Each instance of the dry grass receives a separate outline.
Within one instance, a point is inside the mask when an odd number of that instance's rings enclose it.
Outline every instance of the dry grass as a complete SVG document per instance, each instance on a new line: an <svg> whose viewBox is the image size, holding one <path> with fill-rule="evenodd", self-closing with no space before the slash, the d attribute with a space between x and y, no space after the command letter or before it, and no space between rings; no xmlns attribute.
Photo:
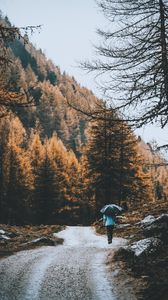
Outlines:
<svg viewBox="0 0 168 300"><path fill-rule="evenodd" d="M21 250L31 249L37 247L37 245L33 244L25 244L30 242L33 240L44 236L50 239L54 242L58 244L63 242L63 240L55 237L53 237L53 233L60 231L63 227L59 225L45 225L33 226L29 225L23 226L12 226L4 224L0 224L0 229L2 229L7 233L11 233L14 235L8 240L0 240L0 257L2 257L13 254L14 253Z"/></svg>

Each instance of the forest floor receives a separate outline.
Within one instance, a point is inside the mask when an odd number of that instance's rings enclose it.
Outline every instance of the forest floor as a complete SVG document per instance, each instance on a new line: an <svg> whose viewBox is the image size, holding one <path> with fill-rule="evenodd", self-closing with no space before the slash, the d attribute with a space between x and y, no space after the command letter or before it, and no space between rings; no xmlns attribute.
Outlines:
<svg viewBox="0 0 168 300"><path fill-rule="evenodd" d="M140 265L134 260L130 262L129 255L123 256L119 250L116 254L108 257L108 264L112 271L117 270L117 276L115 276L114 281L118 288L122 290L127 286L128 287L129 285L134 286L136 293L137 299L150 300L150 299L155 300L168 300L168 246L166 243L153 258L149 256L145 257L145 262ZM124 214L120 225L129 224L129 226L119 226L115 228L114 232L114 236L121 237L128 239L128 244L130 245L136 242L145 238L144 235L143 227L136 224L146 217L150 215L157 217L168 213L168 202L163 201L159 201L149 205L143 205L135 210L130 211ZM97 227L97 232L105 234L104 228L101 225ZM127 278L126 282L123 278Z"/></svg>
<svg viewBox="0 0 168 300"><path fill-rule="evenodd" d="M33 249L44 245L51 245L62 244L63 240L53 236L53 233L57 233L65 227L58 225L45 225L33 226L29 225L21 226L16 226L4 224L0 224L0 258L6 256L14 254L16 252L23 250Z"/></svg>

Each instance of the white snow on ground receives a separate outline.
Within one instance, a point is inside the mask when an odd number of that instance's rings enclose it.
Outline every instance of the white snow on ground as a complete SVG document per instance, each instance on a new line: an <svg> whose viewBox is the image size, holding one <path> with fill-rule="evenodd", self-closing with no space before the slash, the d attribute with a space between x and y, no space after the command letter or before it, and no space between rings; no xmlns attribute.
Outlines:
<svg viewBox="0 0 168 300"><path fill-rule="evenodd" d="M94 229L90 227L72 226L68 226L70 227L66 227L66 229L54 235L64 239L64 245L67 246L76 246L93 247L106 249L113 248L124 245L126 242L126 240L121 238L115 238L113 239L113 243L109 245L107 243L107 237L103 235L100 235L96 234Z"/></svg>
<svg viewBox="0 0 168 300"><path fill-rule="evenodd" d="M117 248L125 243L125 239L114 238L112 244L108 245L106 236L102 236L95 234L94 229L90 227L85 227L79 226L75 227L71 226L56 234L59 237L64 238L64 244L54 247L42 247L38 249L21 252L6 259L0 260L0 299L3 300L86 300L119 300L113 292L111 274L107 271L105 262L107 255Z"/></svg>
<svg viewBox="0 0 168 300"><path fill-rule="evenodd" d="M153 249L153 252L155 248L159 246L161 242L159 242L161 241L157 238L150 237L150 238L143 239L138 241L133 244L132 244L131 248L134 252L137 257L141 255L143 252L146 253L147 253L148 250Z"/></svg>
<svg viewBox="0 0 168 300"><path fill-rule="evenodd" d="M156 219L153 215L148 215L148 216L144 218L144 219L137 223L135 224L140 225L149 225L153 223Z"/></svg>
<svg viewBox="0 0 168 300"><path fill-rule="evenodd" d="M155 223L156 220L158 222L164 219L163 218L165 219L168 218L168 214L163 214L158 217L157 218L152 215L149 215L139 222L135 224L138 225L143 225L147 226L153 224L151 223Z"/></svg>
<svg viewBox="0 0 168 300"><path fill-rule="evenodd" d="M5 235L1 235L1 239L2 238L6 240L10 240L10 238Z"/></svg>

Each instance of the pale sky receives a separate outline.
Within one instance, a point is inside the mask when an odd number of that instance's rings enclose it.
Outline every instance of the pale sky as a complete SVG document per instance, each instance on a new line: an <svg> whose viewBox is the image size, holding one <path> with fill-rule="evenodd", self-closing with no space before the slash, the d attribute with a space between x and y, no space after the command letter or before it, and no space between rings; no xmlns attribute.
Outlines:
<svg viewBox="0 0 168 300"><path fill-rule="evenodd" d="M70 75L74 76L77 81L83 86L87 87L93 91L97 96L101 97L100 91L98 89L93 74L91 75L86 73L78 67L78 61L92 60L95 55L93 44L99 45L99 38L96 33L96 29L99 28L104 29L107 25L105 18L99 10L95 1L96 0L14 0L0 0L0 8L4 15L7 15L11 23L17 26L21 27L29 25L43 25L40 33L35 33L29 38L37 48L41 48L48 58L52 60L55 64L59 66L62 72L64 71ZM162 130L156 126L147 126L141 129L136 130L136 133L140 135L147 143L154 139L161 145L167 143L168 141L167 129Z"/></svg>
<svg viewBox="0 0 168 300"><path fill-rule="evenodd" d="M95 32L97 27L103 23L105 23L105 19L98 9L94 0L14 0L0 0L0 8L2 12L8 16L10 21L15 25L20 27L30 25L43 25L40 33L34 33L30 38L34 45L43 50L47 57L52 59L54 63L60 67L62 71L66 71L69 75L73 75L78 82L87 87L93 90L93 92L98 93L97 89L92 76L87 74L78 67L79 62L94 57L94 51L92 44L97 41L97 36Z"/></svg>

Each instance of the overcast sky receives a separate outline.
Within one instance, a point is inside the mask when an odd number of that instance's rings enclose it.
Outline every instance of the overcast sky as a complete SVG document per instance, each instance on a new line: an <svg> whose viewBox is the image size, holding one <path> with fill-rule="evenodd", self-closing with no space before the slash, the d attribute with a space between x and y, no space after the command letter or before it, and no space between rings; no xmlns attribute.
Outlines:
<svg viewBox="0 0 168 300"><path fill-rule="evenodd" d="M102 14L98 9L94 0L13 0L0 0L2 12L7 15L12 23L18 26L37 25L43 24L40 33L35 33L29 38L36 46L44 51L47 57L52 59L54 63L60 67L61 71L65 71L76 78L79 83L90 88L95 92L98 93L97 89L92 76L86 75L86 73L78 67L79 61L83 61L86 59L94 57L94 51L92 44L97 41L96 28L100 25L106 22Z"/></svg>
<svg viewBox="0 0 168 300"><path fill-rule="evenodd" d="M93 45L99 43L99 39L96 33L96 29L99 28L103 29L108 25L104 17L97 7L95 0L14 0L0 0L0 8L5 15L7 15L12 24L20 27L30 25L43 25L40 33L34 33L30 38L34 45L42 49L48 58L52 59L53 62L60 67L62 72L66 71L69 75L73 75L80 84L89 88L99 97L100 93L96 85L93 75L89 75L79 68L78 67L78 62L81 61L93 59L95 55ZM168 143L168 139L167 130L162 130L157 127L147 126L144 128L135 132L141 135L146 142L156 139L159 144L163 144Z"/></svg>

